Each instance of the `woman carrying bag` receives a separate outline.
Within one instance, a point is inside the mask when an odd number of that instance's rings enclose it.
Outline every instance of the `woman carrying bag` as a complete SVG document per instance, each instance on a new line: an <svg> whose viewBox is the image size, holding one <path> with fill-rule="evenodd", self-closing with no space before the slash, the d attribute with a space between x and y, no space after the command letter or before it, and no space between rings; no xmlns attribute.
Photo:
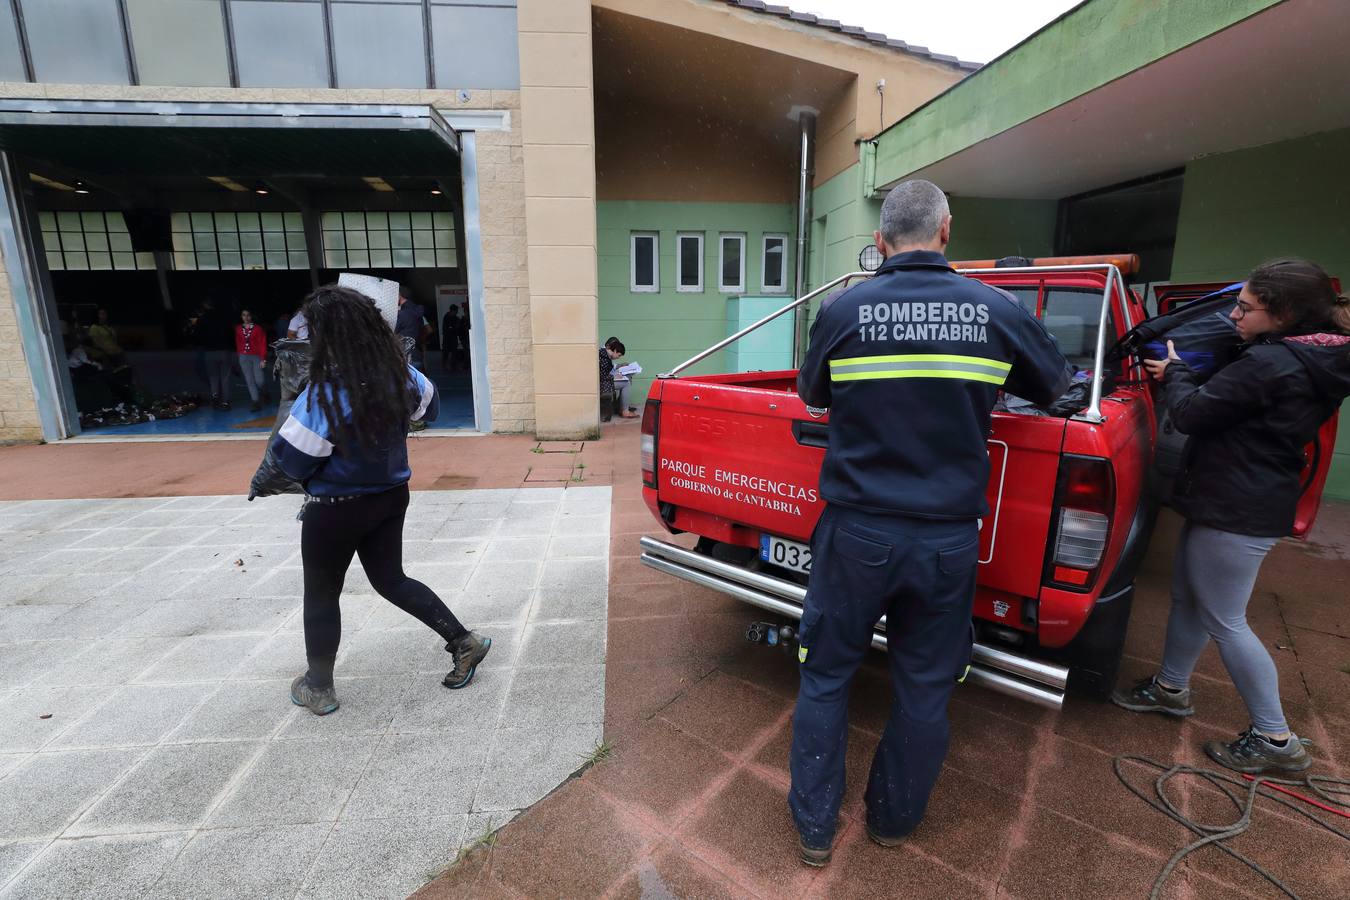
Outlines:
<svg viewBox="0 0 1350 900"><path fill-rule="evenodd" d="M1246 620L1246 609L1261 564L1273 544L1292 530L1301 490L1304 450L1350 391L1350 301L1337 295L1330 277L1314 263L1291 259L1264 264L1251 273L1231 315L1245 344L1238 357L1203 384L1168 341L1168 359L1144 362L1151 375L1163 383L1163 398L1177 430L1190 437L1172 503L1186 520L1174 558L1171 605L1161 670L1128 690L1116 690L1111 699L1126 710L1184 716L1193 714L1188 680L1209 640L1216 641L1224 665L1247 706L1253 724L1233 742L1207 741L1204 752L1225 767L1248 774L1302 772L1312 761L1283 716L1275 663Z"/></svg>
<svg viewBox="0 0 1350 900"><path fill-rule="evenodd" d="M292 682L291 701L323 716L339 708L332 677L341 634L339 596L353 555L358 555L372 586L384 598L437 632L445 641L454 665L442 683L453 690L468 686L492 642L466 629L431 589L403 573L402 532L409 501L408 422L435 418L439 402L434 384L407 364L397 338L369 298L349 288L326 286L312 292L304 307L312 350L308 385L296 396L290 415L271 442L272 456L285 475L302 484L309 499L304 508L301 545L304 574L304 624L308 670Z"/></svg>

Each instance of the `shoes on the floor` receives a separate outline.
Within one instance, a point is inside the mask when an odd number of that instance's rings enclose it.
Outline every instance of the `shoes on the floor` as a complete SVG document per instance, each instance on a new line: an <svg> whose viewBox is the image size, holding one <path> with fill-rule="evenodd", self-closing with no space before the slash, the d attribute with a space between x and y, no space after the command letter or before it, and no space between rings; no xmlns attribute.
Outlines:
<svg viewBox="0 0 1350 900"><path fill-rule="evenodd" d="M446 645L446 650L452 654L455 667L443 678L443 686L452 689L460 689L468 686L473 679L477 666L489 652L492 643L491 638L483 638L473 632L467 632L461 637Z"/></svg>
<svg viewBox="0 0 1350 900"><path fill-rule="evenodd" d="M900 845L908 835L887 836L874 829L870 822L864 822L865 830L868 837L875 843L884 847L894 847Z"/></svg>
<svg viewBox="0 0 1350 900"><path fill-rule="evenodd" d="M1205 753L1217 763L1231 770L1252 775L1267 774L1294 774L1304 772L1312 765L1312 761L1299 738L1291 733L1282 747L1251 727L1246 731L1242 732L1235 741L1227 743L1215 740L1204 743Z"/></svg>
<svg viewBox="0 0 1350 900"><path fill-rule="evenodd" d="M338 709L339 705L333 685L326 688L315 688L308 680L306 675L302 674L294 679L291 686L290 694L293 704L307 708L316 715L323 716L331 713Z"/></svg>
<svg viewBox="0 0 1350 900"><path fill-rule="evenodd" d="M1194 712L1189 688L1174 692L1164 689L1157 682L1155 677L1151 677L1140 681L1128 690L1118 689L1112 693L1111 699L1117 706L1135 712L1159 712L1170 716L1183 717L1191 716Z"/></svg>
<svg viewBox="0 0 1350 900"><path fill-rule="evenodd" d="M253 401L250 406L250 411L261 411L262 406L260 401Z"/></svg>
<svg viewBox="0 0 1350 900"><path fill-rule="evenodd" d="M799 836L799 858L805 865L817 868L823 867L830 861L832 854L832 846L815 847L808 843L805 838Z"/></svg>

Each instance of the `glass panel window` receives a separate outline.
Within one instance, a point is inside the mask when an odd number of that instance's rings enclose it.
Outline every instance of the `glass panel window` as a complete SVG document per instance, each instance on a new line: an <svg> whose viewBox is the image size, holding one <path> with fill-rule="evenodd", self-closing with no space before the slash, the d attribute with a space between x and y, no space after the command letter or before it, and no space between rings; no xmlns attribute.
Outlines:
<svg viewBox="0 0 1350 900"><path fill-rule="evenodd" d="M7 3L0 3L0 81L25 82L27 78L22 59L20 43L11 5Z"/></svg>
<svg viewBox="0 0 1350 900"><path fill-rule="evenodd" d="M472 6L446 5L433 2L431 10L435 73L437 85L483 89L519 89L520 84L517 37L517 10L513 7L479 4Z"/></svg>
<svg viewBox="0 0 1350 900"><path fill-rule="evenodd" d="M765 293L782 293L787 291L786 271L787 253L787 234L765 234L763 240L762 273L761 287Z"/></svg>
<svg viewBox="0 0 1350 900"><path fill-rule="evenodd" d="M121 212L88 211L83 213L67 212L57 213L39 212L39 221L44 253L50 270L155 270L153 253L134 253L130 236L126 231L125 221ZM174 233L175 247L185 241L187 250L191 251L193 235Z"/></svg>
<svg viewBox="0 0 1350 900"><path fill-rule="evenodd" d="M323 213L323 243L329 267L337 267L332 262L341 256L347 268L370 268L457 267L454 219L451 213L398 213L349 211Z"/></svg>
<svg viewBox="0 0 1350 900"><path fill-rule="evenodd" d="M229 75L224 25L219 0L126 0L139 80L141 84L187 86L229 86Z"/></svg>
<svg viewBox="0 0 1350 900"><path fill-rule="evenodd" d="M659 292L659 266L658 251L659 240L656 232L635 232L630 237L630 291L635 292Z"/></svg>
<svg viewBox="0 0 1350 900"><path fill-rule="evenodd" d="M338 85L342 87L369 88L425 88L427 79L422 5L399 5L363 2L357 3L342 2L332 4L332 26Z"/></svg>
<svg viewBox="0 0 1350 900"><path fill-rule="evenodd" d="M740 293L745 291L745 265L744 256L745 234L720 234L719 239L719 291L726 293Z"/></svg>
<svg viewBox="0 0 1350 900"><path fill-rule="evenodd" d="M289 233L281 230L289 221L291 216L300 217L299 213L271 213L196 212L188 214L172 212L171 219L175 268L181 270L213 270L308 269L308 258L305 252L303 234ZM296 243L287 253L288 238Z"/></svg>
<svg viewBox="0 0 1350 900"><path fill-rule="evenodd" d="M677 235L677 292L703 292L703 233L682 233Z"/></svg>
<svg viewBox="0 0 1350 900"><path fill-rule="evenodd" d="M120 16L116 0L42 0L24 3L22 10L36 77L38 82L72 83L129 84L129 76Z"/></svg>
<svg viewBox="0 0 1350 900"><path fill-rule="evenodd" d="M325 87L329 85L328 62L321 3L302 0L230 0L240 87Z"/></svg>

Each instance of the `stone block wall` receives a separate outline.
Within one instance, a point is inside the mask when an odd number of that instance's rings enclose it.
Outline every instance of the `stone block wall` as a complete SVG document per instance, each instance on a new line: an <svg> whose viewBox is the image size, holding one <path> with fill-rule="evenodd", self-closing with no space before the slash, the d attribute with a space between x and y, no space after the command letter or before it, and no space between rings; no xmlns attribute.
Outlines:
<svg viewBox="0 0 1350 900"><path fill-rule="evenodd" d="M0 443L36 442L42 439L35 398L20 336L7 269L0 265ZM5 259L0 252L0 263Z"/></svg>

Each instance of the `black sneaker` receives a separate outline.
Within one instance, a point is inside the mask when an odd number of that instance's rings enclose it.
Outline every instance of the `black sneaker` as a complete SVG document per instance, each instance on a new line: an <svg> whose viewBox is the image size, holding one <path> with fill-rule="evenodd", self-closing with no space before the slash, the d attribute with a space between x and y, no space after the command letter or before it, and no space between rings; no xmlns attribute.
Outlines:
<svg viewBox="0 0 1350 900"><path fill-rule="evenodd" d="M1204 744L1205 753L1217 763L1231 770L1252 775L1286 773L1300 773L1311 767L1312 761L1299 738L1291 733L1283 746L1277 745L1252 727L1240 734L1236 741L1229 743L1218 741L1209 741Z"/></svg>
<svg viewBox="0 0 1350 900"><path fill-rule="evenodd" d="M1194 710L1191 704L1191 693L1189 689L1174 692L1162 688L1156 681L1156 677L1150 677L1139 682L1127 691L1119 688L1111 694L1112 702L1125 709L1136 712L1159 712L1170 716L1185 717L1193 715Z"/></svg>
<svg viewBox="0 0 1350 900"><path fill-rule="evenodd" d="M338 710L339 705L333 686L321 689L313 687L307 679L306 675L302 674L292 682L290 694L293 704L307 708L316 715L323 716Z"/></svg>
<svg viewBox="0 0 1350 900"><path fill-rule="evenodd" d="M832 854L832 847L828 846L821 848L810 846L805 838L799 837L799 858L803 864L817 868L823 867L830 861Z"/></svg>
<svg viewBox="0 0 1350 900"><path fill-rule="evenodd" d="M483 638L472 632L468 632L446 646L446 650L452 653L455 667L443 678L443 686L452 689L460 689L468 686L473 679L477 666L489 652L492 643L491 638Z"/></svg>

